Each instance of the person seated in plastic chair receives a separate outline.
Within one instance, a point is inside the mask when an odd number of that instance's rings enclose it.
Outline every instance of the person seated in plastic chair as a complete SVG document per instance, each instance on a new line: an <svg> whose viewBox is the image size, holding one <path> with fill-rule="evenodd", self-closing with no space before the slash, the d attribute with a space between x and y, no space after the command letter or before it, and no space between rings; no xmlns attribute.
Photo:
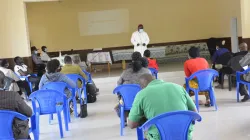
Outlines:
<svg viewBox="0 0 250 140"><path fill-rule="evenodd" d="M17 56L17 57L14 58L14 61L16 65L14 66L14 70L17 75L20 76L27 76L29 81L36 86L34 87L33 91L34 91L38 90L38 86L40 81L40 78L35 76L31 75L32 74L30 69L29 69L27 65L25 65L23 60L22 58ZM25 86L25 89L28 95L32 94L31 93L30 89L29 91L26 84L28 83L25 80L25 78L20 78L23 82L18 83L23 86L24 88Z"/></svg>
<svg viewBox="0 0 250 140"><path fill-rule="evenodd" d="M159 68L159 67L157 63L157 60L155 59L150 58L151 53L150 50L145 50L144 53L144 57L147 58L148 62L148 68L153 68L157 70L158 72Z"/></svg>
<svg viewBox="0 0 250 140"><path fill-rule="evenodd" d="M3 72L0 71L0 106L1 110L8 110L17 112L22 114L28 117L31 117L32 115L32 109L26 104L18 93L13 91L6 91L2 88L4 88L4 80L5 76ZM18 119L14 119L13 126L14 139L30 139L29 134L29 124L28 120L24 121L22 121Z"/></svg>
<svg viewBox="0 0 250 140"><path fill-rule="evenodd" d="M138 52L134 52L132 55L132 64L128 66L128 67L121 75L117 83L117 85L130 84L139 84L139 77L144 74L151 74L151 73L148 69L143 67L142 64L141 58L142 58L141 54ZM119 96L118 95L119 102L115 107L115 111L117 112L118 116L120 115L119 112L120 112L119 108L119 104L123 104L123 101L121 97ZM127 118L128 112L125 112L125 118Z"/></svg>
<svg viewBox="0 0 250 140"><path fill-rule="evenodd" d="M164 80L155 80L151 74L145 74L141 76L140 75L139 81L142 88L142 90L137 94L135 98L131 109L129 115L128 121L128 125L131 129L136 128L143 124L145 122L141 122L146 119L149 120L163 113L165 113L175 111L185 111L189 110L192 111L197 112L196 107L190 96L186 93L186 90L181 86L173 83L167 82L162 81ZM150 140L160 140L160 137L156 128L152 127L148 130L147 135L147 139ZM189 140L193 139L192 138L193 125L191 125L189 129L189 134L188 136Z"/></svg>
<svg viewBox="0 0 250 140"><path fill-rule="evenodd" d="M188 55L189 60L187 60L184 64L184 70L186 77L189 77L194 73L198 71L208 69L209 67L209 65L206 59L200 57L200 53L199 48L193 47L192 46L189 50L189 57ZM205 106L209 107L210 105L209 93L207 92L199 92L199 95L205 95L206 99L206 101ZM192 79L194 80L189 81L189 86L192 88L198 88L198 83L197 79ZM191 91L189 92L190 96L193 96L195 92ZM184 88L186 88L186 86L184 83ZM200 102L200 104L205 104L201 102Z"/></svg>
<svg viewBox="0 0 250 140"><path fill-rule="evenodd" d="M61 69L60 63L57 59L53 59L55 60L52 60L47 63L47 67L46 68L47 72L43 75L39 84L39 90L43 88L44 85L50 82L64 82L68 84L71 88L75 88L76 87L76 83L70 79L64 74L60 73ZM73 95L69 89L65 89L65 93L68 99L69 98ZM71 114L73 111L73 107L71 102L70 106L70 110Z"/></svg>
<svg viewBox="0 0 250 140"><path fill-rule="evenodd" d="M73 60L74 65L76 65L81 66L79 67L83 70L81 71L87 71L88 67L84 61L81 61L80 57L77 55L75 56L74 56L72 60ZM93 80L92 78L91 81L91 82L96 91L94 92L98 93L99 92L99 88L97 88L94 81ZM89 78L88 80L90 80Z"/></svg>

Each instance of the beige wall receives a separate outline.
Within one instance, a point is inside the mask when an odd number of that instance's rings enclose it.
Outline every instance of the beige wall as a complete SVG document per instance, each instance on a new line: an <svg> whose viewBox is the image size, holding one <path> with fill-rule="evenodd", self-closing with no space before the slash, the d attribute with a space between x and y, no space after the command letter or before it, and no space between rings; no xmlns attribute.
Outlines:
<svg viewBox="0 0 250 140"><path fill-rule="evenodd" d="M231 17L237 17L240 19L241 12L240 7L240 1L236 0L156 0L128 0L124 1L110 0L65 0L61 2L29 3L27 5L28 20L30 32L30 37L32 45L39 47L43 45L47 45L50 51L77 49L97 48L104 47L114 47L127 45L131 45L130 40L132 32L136 30L138 24L142 23L149 35L152 43L157 43L189 40L202 39L212 37L230 37L230 25ZM124 8L129 10L130 17L129 26L129 32L127 33L108 35L86 36L80 36L78 21L78 12L95 11L118 9L124 9ZM240 30L239 35L241 35L241 30ZM241 29L240 24L239 27Z"/></svg>
<svg viewBox="0 0 250 140"><path fill-rule="evenodd" d="M241 14L242 22L241 20L242 26L242 37L245 38L250 38L250 7L249 9L250 4L250 0L241 0Z"/></svg>
<svg viewBox="0 0 250 140"><path fill-rule="evenodd" d="M11 58L17 56L25 57L30 55L29 45L28 36L26 25L26 9L23 0L0 0L0 50L1 48L0 54L0 58Z"/></svg>

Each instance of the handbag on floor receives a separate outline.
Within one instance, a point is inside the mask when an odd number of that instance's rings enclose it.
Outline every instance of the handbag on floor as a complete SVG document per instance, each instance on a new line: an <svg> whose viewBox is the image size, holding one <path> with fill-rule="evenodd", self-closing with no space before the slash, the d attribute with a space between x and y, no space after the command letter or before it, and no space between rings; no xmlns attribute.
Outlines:
<svg viewBox="0 0 250 140"><path fill-rule="evenodd" d="M80 118L84 118L88 116L87 105L88 104L82 104L80 107L80 112L79 116Z"/></svg>

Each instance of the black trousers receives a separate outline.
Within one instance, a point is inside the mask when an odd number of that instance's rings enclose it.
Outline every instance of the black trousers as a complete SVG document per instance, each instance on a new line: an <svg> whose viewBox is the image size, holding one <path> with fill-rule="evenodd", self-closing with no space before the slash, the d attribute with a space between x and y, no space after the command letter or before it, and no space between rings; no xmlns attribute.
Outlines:
<svg viewBox="0 0 250 140"><path fill-rule="evenodd" d="M231 69L233 68L227 67L223 67L223 68L219 70L219 74L218 83L222 85L224 84L224 78L225 74L232 74L235 72Z"/></svg>
<svg viewBox="0 0 250 140"><path fill-rule="evenodd" d="M27 81L20 81L22 80L16 82L20 89L24 89L26 92L28 96L32 93L31 92L29 85ZM20 91L19 90L19 94L22 95L22 92Z"/></svg>
<svg viewBox="0 0 250 140"><path fill-rule="evenodd" d="M33 91L37 91L39 88L40 77L33 76L29 76L28 78L31 83L35 85L35 89L34 87Z"/></svg>
<svg viewBox="0 0 250 140"><path fill-rule="evenodd" d="M36 65L38 72L37 70L38 74L37 72L38 77L42 77L42 76L45 72L45 66L46 68L45 64L38 64Z"/></svg>
<svg viewBox="0 0 250 140"><path fill-rule="evenodd" d="M239 91L241 96L243 96L248 95L248 91L246 86L243 84L239 84ZM240 77L242 81L245 81L243 75L240 76L242 77ZM246 80L246 82L247 82L247 81Z"/></svg>

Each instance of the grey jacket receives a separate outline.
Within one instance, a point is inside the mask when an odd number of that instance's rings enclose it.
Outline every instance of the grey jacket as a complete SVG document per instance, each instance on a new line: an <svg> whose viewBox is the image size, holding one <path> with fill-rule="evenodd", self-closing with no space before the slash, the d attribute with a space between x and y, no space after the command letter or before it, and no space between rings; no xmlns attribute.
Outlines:
<svg viewBox="0 0 250 140"><path fill-rule="evenodd" d="M0 94L0 109L3 110L8 110L17 112L24 115L28 117L31 117L32 115L32 110L24 101L18 93L11 91L2 91L1 89ZM13 131L15 139L27 139L29 134L29 128L28 119L27 121L23 121L18 119L14 119L13 127Z"/></svg>
<svg viewBox="0 0 250 140"><path fill-rule="evenodd" d="M117 83L117 85L128 84L139 84L139 77L144 74L151 74L150 70L146 68L143 68L137 72L135 72L134 73L133 68L129 68L125 70L120 77Z"/></svg>
<svg viewBox="0 0 250 140"><path fill-rule="evenodd" d="M249 68L250 64L250 53L247 53L239 62L242 68L243 67L248 66ZM249 73L245 75L244 74L244 78L246 81L250 81L250 73Z"/></svg>
<svg viewBox="0 0 250 140"><path fill-rule="evenodd" d="M50 82L63 82L67 83L70 87L74 88L76 87L76 83L70 79L65 75L61 73L57 72L56 73L52 73L48 74L49 73L44 74L41 79L39 85L39 89L43 89L41 88L46 84ZM65 92L68 98L71 96L71 92L67 89L66 88Z"/></svg>

